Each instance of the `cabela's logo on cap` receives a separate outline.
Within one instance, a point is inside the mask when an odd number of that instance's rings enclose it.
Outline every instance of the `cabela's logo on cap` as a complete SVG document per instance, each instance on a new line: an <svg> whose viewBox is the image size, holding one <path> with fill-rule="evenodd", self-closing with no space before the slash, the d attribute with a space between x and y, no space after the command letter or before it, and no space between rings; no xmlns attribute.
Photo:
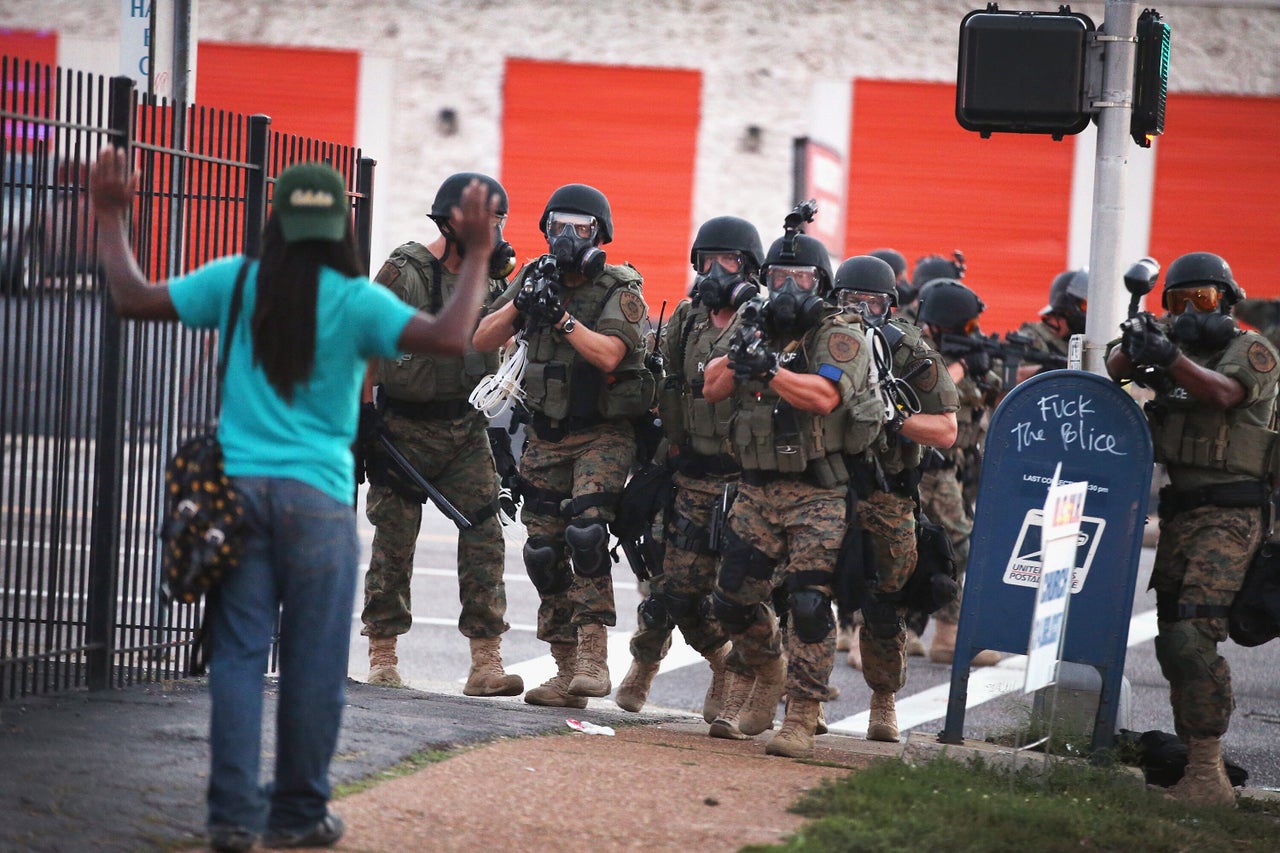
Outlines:
<svg viewBox="0 0 1280 853"><path fill-rule="evenodd" d="M321 190L299 188L292 191L289 197L290 206L297 207L328 208L333 206L335 202L334 196L329 192Z"/></svg>

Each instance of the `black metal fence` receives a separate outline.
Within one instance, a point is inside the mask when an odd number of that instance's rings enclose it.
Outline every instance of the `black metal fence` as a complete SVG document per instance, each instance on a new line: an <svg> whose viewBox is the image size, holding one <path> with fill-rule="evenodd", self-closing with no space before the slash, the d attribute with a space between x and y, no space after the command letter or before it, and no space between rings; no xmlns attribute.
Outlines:
<svg viewBox="0 0 1280 853"><path fill-rule="evenodd" d="M133 218L133 244L142 268L153 280L162 280L226 254L256 253L274 176L295 161L327 161L347 178L363 257L368 264L374 162L349 145L271 133L270 119L139 97L130 79L104 77L0 57L0 205L0 425L3 429L3 467L0 471L0 700L84 687L95 689L180 677L187 671L199 607L163 604L159 598L156 530L165 458L181 441L207 426L216 416L216 334L188 330L175 323L135 324L115 317L99 273L87 191L88 163L107 144L129 148L141 183Z"/></svg>

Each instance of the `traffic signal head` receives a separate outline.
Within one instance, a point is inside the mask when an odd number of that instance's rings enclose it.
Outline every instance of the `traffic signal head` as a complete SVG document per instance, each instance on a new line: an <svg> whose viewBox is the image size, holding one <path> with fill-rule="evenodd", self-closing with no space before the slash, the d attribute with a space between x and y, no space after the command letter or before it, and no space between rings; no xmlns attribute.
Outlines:
<svg viewBox="0 0 1280 853"><path fill-rule="evenodd" d="M961 21L956 109L959 125L988 137L993 132L1048 133L1056 139L1083 131L1091 119L1086 99L1086 48L1095 24L1086 15L1064 11L1053 13L1000 11L993 2L983 11L971 11Z"/></svg>
<svg viewBox="0 0 1280 853"><path fill-rule="evenodd" d="M1145 9L1137 21L1133 101L1130 132L1134 142L1140 146L1149 148L1154 137L1163 134L1170 50L1170 27L1160 19L1159 13L1152 9Z"/></svg>

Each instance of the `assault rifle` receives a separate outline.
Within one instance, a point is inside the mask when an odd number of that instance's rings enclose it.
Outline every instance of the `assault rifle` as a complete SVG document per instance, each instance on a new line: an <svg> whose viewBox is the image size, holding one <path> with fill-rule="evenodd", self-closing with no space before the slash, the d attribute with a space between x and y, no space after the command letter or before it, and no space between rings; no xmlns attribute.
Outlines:
<svg viewBox="0 0 1280 853"><path fill-rule="evenodd" d="M1033 345L1032 338L1010 331L1003 342L996 333L989 336L970 336L958 334L943 334L939 349L941 353L953 357L963 357L976 354L985 354L992 362L999 361L1006 391L1017 383L1017 371L1020 364L1024 362L1041 365L1049 369L1061 369L1067 367L1067 359L1063 356L1037 349Z"/></svg>

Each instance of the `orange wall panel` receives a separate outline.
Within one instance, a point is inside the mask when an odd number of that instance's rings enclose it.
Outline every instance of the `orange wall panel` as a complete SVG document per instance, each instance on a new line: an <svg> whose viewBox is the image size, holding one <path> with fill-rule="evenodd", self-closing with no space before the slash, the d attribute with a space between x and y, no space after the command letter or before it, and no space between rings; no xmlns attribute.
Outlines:
<svg viewBox="0 0 1280 853"><path fill-rule="evenodd" d="M1210 250L1228 261L1235 277L1250 296L1280 298L1280 277L1277 273L1277 241L1280 237L1280 169L1277 165L1277 132L1280 128L1280 98L1215 95L1173 94L1168 97L1164 135L1155 142L1157 158L1150 252L1166 266L1180 254Z"/></svg>
<svg viewBox="0 0 1280 853"><path fill-rule="evenodd" d="M986 140L959 127L954 116L955 84L858 79L854 82L850 156L846 252L852 255L883 247L896 248L906 256L910 268L922 255L962 250L968 263L965 281L987 304L981 319L984 332L1004 332L1034 318L1045 303L1051 279L1067 265L1073 149L1072 141L1055 142L1043 135L997 134Z"/></svg>
<svg viewBox="0 0 1280 853"><path fill-rule="evenodd" d="M58 45L57 31L49 30L27 30L0 28L0 54L22 60L28 60L50 66L57 65Z"/></svg>
<svg viewBox="0 0 1280 853"><path fill-rule="evenodd" d="M655 319L665 298L668 313L686 293L690 272L688 258L697 131L700 117L701 75L698 71L549 62L508 58L504 85L502 182L510 197L510 216L506 234L521 263L546 252L546 243L537 226L545 203L555 188L572 182L596 186L610 201L614 224L614 241L604 247L610 263L630 262L643 274L646 300Z"/></svg>
<svg viewBox="0 0 1280 853"><path fill-rule="evenodd" d="M272 132L318 138L354 146L360 61L358 52L346 50L203 42L199 43L196 101L203 105L229 111L270 115Z"/></svg>

